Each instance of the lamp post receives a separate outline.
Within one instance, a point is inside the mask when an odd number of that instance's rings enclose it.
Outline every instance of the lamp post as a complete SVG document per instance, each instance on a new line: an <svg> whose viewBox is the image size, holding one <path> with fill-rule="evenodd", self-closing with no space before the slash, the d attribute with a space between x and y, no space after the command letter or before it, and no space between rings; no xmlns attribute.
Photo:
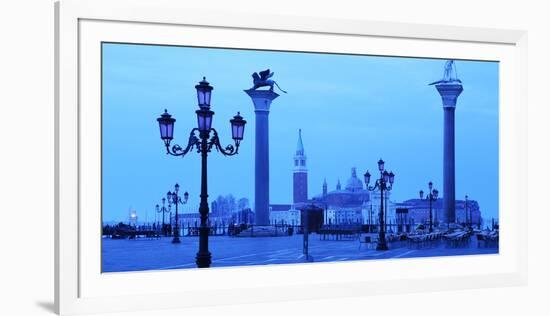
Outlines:
<svg viewBox="0 0 550 316"><path fill-rule="evenodd" d="M427 195L425 199L429 201L429 232L432 233L433 231L433 227L432 202L436 201L438 197L438 191L437 189L433 189L433 183L430 181L428 185L429 186L429 190ZM420 200L424 200L424 192L425 191L421 190L419 192Z"/></svg>
<svg viewBox="0 0 550 316"><path fill-rule="evenodd" d="M162 213L162 231L165 237L167 234L166 230L165 217L165 213L169 213L169 209L165 207L166 199L167 198L162 198L162 207L159 207L158 203L156 206L156 210L158 213Z"/></svg>
<svg viewBox="0 0 550 316"><path fill-rule="evenodd" d="M378 169L380 173L380 178L376 180L375 184L373 186L369 186L370 180L371 175L368 170L364 175L364 179L366 186L369 191L380 191L380 202L379 223L380 225L378 242L376 250L388 250L385 235L385 227L384 204L384 191L391 191L393 184L395 175L391 172L388 173L385 169L385 163L381 158L378 162Z"/></svg>
<svg viewBox="0 0 550 316"><path fill-rule="evenodd" d="M466 222L470 228L471 228L473 220L472 218L471 209L469 208L468 201L468 195L465 195L465 212Z"/></svg>
<svg viewBox="0 0 550 316"><path fill-rule="evenodd" d="M189 195L188 192L184 192L184 197L183 201L179 195L179 184L176 183L174 192L172 192L168 191L167 196L167 198L169 205L174 204L175 206L175 221L173 237L172 243L180 243L179 228L178 209L178 205L181 204L187 204L188 199Z"/></svg>
<svg viewBox="0 0 550 316"><path fill-rule="evenodd" d="M170 235L172 232L172 217L171 206L170 204L168 208L169 212L169 224L167 226L167 230Z"/></svg>
<svg viewBox="0 0 550 316"><path fill-rule="evenodd" d="M208 153L214 148L219 152L226 156L236 155L243 137L246 122L238 112L230 121L232 134L235 146L229 145L224 148L220 143L218 133L212 126L212 121L214 112L210 110L210 106L211 94L213 89L203 76L203 80L196 86L199 109L195 111L197 118L198 127L193 128L190 133L187 146L184 148L178 145L170 146L173 136L175 119L166 111L157 120L159 124L161 137L165 145L167 154L175 156L184 156L194 148L201 154L201 188L199 212L200 216L199 239L199 250L196 257L196 263L199 268L205 268L210 266L211 262L211 254L208 249L208 237L209 233L208 220L209 207L208 202L207 177L207 159Z"/></svg>
<svg viewBox="0 0 550 316"><path fill-rule="evenodd" d="M133 222L134 227L137 227L137 221L138 217L136 212L135 211L131 211L129 218L129 223L131 226Z"/></svg>
<svg viewBox="0 0 550 316"><path fill-rule="evenodd" d="M372 203L371 203L369 211L369 227L368 232L371 233L372 229L373 216Z"/></svg>

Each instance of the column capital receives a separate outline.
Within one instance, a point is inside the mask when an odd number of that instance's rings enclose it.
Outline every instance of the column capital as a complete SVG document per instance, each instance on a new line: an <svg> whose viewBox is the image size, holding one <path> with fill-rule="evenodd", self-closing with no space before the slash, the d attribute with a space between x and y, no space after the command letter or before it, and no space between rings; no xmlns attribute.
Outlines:
<svg viewBox="0 0 550 316"><path fill-rule="evenodd" d="M259 90L247 89L249 90L244 90L251 98L254 104L255 110L257 112L269 112L271 103L271 102L280 95L270 90Z"/></svg>
<svg viewBox="0 0 550 316"><path fill-rule="evenodd" d="M457 99L463 90L463 86L461 84L453 83L443 83L435 85L437 89L442 99L443 107L446 108L455 108Z"/></svg>

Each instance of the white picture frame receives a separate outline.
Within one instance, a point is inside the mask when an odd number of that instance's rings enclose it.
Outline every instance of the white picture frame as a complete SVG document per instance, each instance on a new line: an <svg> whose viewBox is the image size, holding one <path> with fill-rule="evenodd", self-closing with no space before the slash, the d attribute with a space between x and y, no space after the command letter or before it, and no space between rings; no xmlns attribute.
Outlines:
<svg viewBox="0 0 550 316"><path fill-rule="evenodd" d="M527 279L527 215L520 202L527 199L525 167L527 163L527 79L527 34L523 31L412 24L267 15L250 15L218 11L191 11L172 1L131 0L107 2L65 0L55 3L56 18L55 135L56 198L55 203L55 307L59 315L199 306L379 294L458 289L525 284ZM339 263L226 268L201 270L101 274L99 267L99 216L97 153L99 137L98 111L100 90L98 45L103 41L112 41L180 45L194 44L207 46L366 53L383 55L497 60L501 61L500 106L500 202L501 246L499 255L347 262ZM331 41L331 47L322 46L328 37ZM225 280L215 285L208 280ZM161 288L158 284L171 284Z"/></svg>

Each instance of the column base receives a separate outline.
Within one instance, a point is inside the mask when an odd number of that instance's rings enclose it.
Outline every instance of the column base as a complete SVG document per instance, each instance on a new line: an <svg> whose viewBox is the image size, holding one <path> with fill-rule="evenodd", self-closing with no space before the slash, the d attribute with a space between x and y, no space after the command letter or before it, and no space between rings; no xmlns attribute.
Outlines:
<svg viewBox="0 0 550 316"><path fill-rule="evenodd" d="M314 262L314 258L310 255L304 255L300 258L300 262L308 263L309 262Z"/></svg>
<svg viewBox="0 0 550 316"><path fill-rule="evenodd" d="M211 264L211 253L209 252L205 252L207 253L197 253L196 258L196 263L198 268L209 268Z"/></svg>
<svg viewBox="0 0 550 316"><path fill-rule="evenodd" d="M384 251L389 250L389 249L386 244L378 244L376 248L377 251Z"/></svg>

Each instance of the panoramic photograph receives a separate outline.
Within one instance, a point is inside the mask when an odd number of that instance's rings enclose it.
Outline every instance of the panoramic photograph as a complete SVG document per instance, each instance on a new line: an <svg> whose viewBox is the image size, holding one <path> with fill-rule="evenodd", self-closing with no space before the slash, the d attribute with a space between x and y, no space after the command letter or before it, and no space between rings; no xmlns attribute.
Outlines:
<svg viewBox="0 0 550 316"><path fill-rule="evenodd" d="M138 44L103 42L102 46L101 205L102 210L101 263L103 273L135 271L255 266L279 264L310 264L357 260L376 260L475 255L499 255L499 63L495 61L461 60L407 57Z"/></svg>

